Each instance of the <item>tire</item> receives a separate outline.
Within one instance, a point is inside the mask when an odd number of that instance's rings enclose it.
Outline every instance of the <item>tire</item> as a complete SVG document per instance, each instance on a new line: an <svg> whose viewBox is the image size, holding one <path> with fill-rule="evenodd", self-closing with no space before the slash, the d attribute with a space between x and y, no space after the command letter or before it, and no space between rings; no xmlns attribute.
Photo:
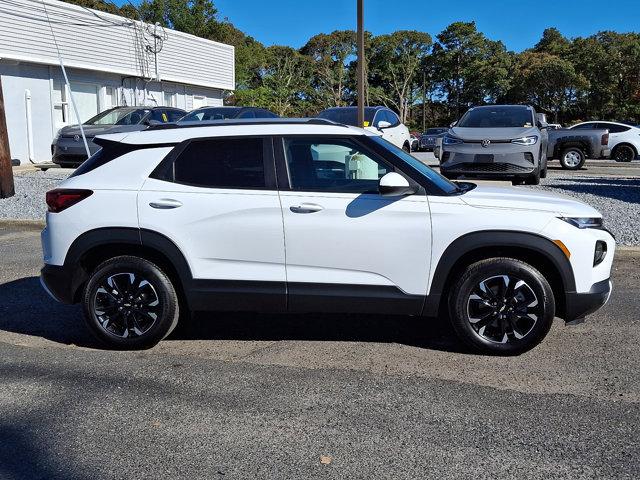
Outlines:
<svg viewBox="0 0 640 480"><path fill-rule="evenodd" d="M402 148L405 152L410 153L411 153L411 149L409 144L407 143L405 143Z"/></svg>
<svg viewBox="0 0 640 480"><path fill-rule="evenodd" d="M584 152L580 148L576 147L568 147L561 152L560 159L560 163L562 168L568 170L578 170L582 168L586 160Z"/></svg>
<svg viewBox="0 0 640 480"><path fill-rule="evenodd" d="M522 185L525 183L525 179L521 178L514 178L512 181L512 185L516 186L518 185Z"/></svg>
<svg viewBox="0 0 640 480"><path fill-rule="evenodd" d="M451 288L449 296L449 313L453 328L460 339L472 349L486 354L515 355L528 351L542 341L548 333L555 315L555 301L553 292L548 282L540 272L530 265L517 259L499 257L479 261L469 266Z"/></svg>
<svg viewBox="0 0 640 480"><path fill-rule="evenodd" d="M631 145L623 144L624 145L619 145L615 147L612 153L612 157L615 161L620 162L630 162L636 158L637 154L635 150Z"/></svg>
<svg viewBox="0 0 640 480"><path fill-rule="evenodd" d="M171 333L177 325L179 316L179 303L176 291L169 277L156 265L142 258L131 256L118 256L105 261L94 270L85 286L82 303L85 321L91 332L101 343L111 348L133 350L151 348Z"/></svg>
<svg viewBox="0 0 640 480"><path fill-rule="evenodd" d="M524 179L524 184L527 185L539 185L541 177L541 172L539 168L535 173L529 176Z"/></svg>

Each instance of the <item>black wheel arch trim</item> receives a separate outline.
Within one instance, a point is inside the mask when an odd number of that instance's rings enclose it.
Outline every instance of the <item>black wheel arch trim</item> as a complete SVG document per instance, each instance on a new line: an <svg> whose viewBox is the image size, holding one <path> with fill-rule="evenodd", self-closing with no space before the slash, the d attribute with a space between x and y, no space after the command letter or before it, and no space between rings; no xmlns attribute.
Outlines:
<svg viewBox="0 0 640 480"><path fill-rule="evenodd" d="M86 271L82 263L83 259L88 252L103 245L108 248L109 245L129 245L133 247L138 247L151 249L167 259L177 274L184 290L187 291L191 286L193 279L191 270L184 256L174 242L167 237L157 232L131 227L107 227L91 230L82 234L73 242L68 251L63 266L58 268L64 270L68 277L66 281L68 285L64 295L60 295L56 292L57 296L65 303L74 303L77 297L78 290L86 281L90 272ZM44 266L50 270L54 266Z"/></svg>
<svg viewBox="0 0 640 480"><path fill-rule="evenodd" d="M469 233L457 238L446 248L435 267L433 278L428 294L425 298L422 315L432 317L438 315L441 301L446 294L445 290L449 277L459 260L477 250L488 248L513 248L526 250L543 256L554 266L560 277L565 295L575 291L575 280L571 264L560 248L549 239L540 235L528 232L495 230L489 230Z"/></svg>

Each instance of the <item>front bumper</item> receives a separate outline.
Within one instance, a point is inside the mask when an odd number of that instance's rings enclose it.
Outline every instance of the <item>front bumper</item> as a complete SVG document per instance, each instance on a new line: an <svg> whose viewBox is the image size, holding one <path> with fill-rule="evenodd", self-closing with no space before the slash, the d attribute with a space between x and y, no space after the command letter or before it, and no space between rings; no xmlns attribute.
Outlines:
<svg viewBox="0 0 640 480"><path fill-rule="evenodd" d="M481 143L473 141L457 145L443 146L440 157L440 167L442 172L479 178L524 178L536 172L538 168L539 144L528 147L514 144L510 142L502 141L491 144L488 148L482 147Z"/></svg>
<svg viewBox="0 0 640 480"><path fill-rule="evenodd" d="M59 137L56 143L51 144L52 158L52 162L57 164L66 165L68 164L78 166L87 159L86 151L82 139L76 142L73 138L63 137ZM91 137L87 139L90 154L92 155L101 148L93 142Z"/></svg>
<svg viewBox="0 0 640 480"><path fill-rule="evenodd" d="M581 319L590 314L596 311L608 302L612 289L612 283L609 278L593 284L589 292L583 293L568 292L565 296L565 310L564 317L565 321L570 322Z"/></svg>

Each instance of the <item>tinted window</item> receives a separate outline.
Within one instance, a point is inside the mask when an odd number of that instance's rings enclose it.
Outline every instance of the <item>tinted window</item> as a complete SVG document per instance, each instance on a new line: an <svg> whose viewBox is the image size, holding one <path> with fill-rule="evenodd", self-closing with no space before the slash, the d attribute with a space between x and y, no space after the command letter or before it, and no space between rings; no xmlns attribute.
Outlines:
<svg viewBox="0 0 640 480"><path fill-rule="evenodd" d="M357 109L354 107L343 107L341 108L334 108L328 109L318 114L318 118L324 118L339 123L355 126L357 126ZM373 118L375 113L375 109L371 107L365 107L365 122L368 122L367 126L372 124Z"/></svg>
<svg viewBox="0 0 640 480"><path fill-rule="evenodd" d="M293 138L285 140L284 144L289 173L291 188L295 190L347 193L378 193L378 180L387 173L393 171L393 168L362 149L353 142L347 139L304 139Z"/></svg>
<svg viewBox="0 0 640 480"><path fill-rule="evenodd" d="M255 118L256 116L254 111L250 110L245 110L247 111L244 111L238 115L238 118Z"/></svg>
<svg viewBox="0 0 640 480"><path fill-rule="evenodd" d="M238 114L239 108L231 107L214 107L212 108L204 108L193 111L183 117L181 121L197 121L220 120L234 118Z"/></svg>
<svg viewBox="0 0 640 480"><path fill-rule="evenodd" d="M215 188L265 188L263 153L263 140L254 138L244 138L242 139L218 139L196 140L189 143L174 162L174 178L176 182L197 186Z"/></svg>
<svg viewBox="0 0 640 480"><path fill-rule="evenodd" d="M466 128L506 128L529 127L533 126L533 113L531 109L525 106L498 106L494 107L480 107L468 110L460 120L456 126Z"/></svg>
<svg viewBox="0 0 640 480"><path fill-rule="evenodd" d="M425 135L436 135L444 133L448 130L444 128L430 128L426 130Z"/></svg>
<svg viewBox="0 0 640 480"><path fill-rule="evenodd" d="M149 112L149 109L129 108L115 108L103 112L85 122L88 125L135 125L140 123Z"/></svg>
<svg viewBox="0 0 640 480"><path fill-rule="evenodd" d="M279 118L278 115L277 115L272 112L265 109L259 109L256 113L256 117L259 118Z"/></svg>
<svg viewBox="0 0 640 480"><path fill-rule="evenodd" d="M630 127L616 124L608 123L600 123L600 128L607 129L609 129L610 134L611 133L621 133L630 130Z"/></svg>
<svg viewBox="0 0 640 480"><path fill-rule="evenodd" d="M394 112L387 110L385 110L385 120L389 122L390 124L394 126L399 124L400 123L399 118Z"/></svg>
<svg viewBox="0 0 640 480"><path fill-rule="evenodd" d="M165 123L169 121L167 113L167 111L163 109L156 109L152 111L150 118L153 120L160 122Z"/></svg>
<svg viewBox="0 0 640 480"><path fill-rule="evenodd" d="M597 127L598 126L594 123L583 123L585 124L581 124L571 127L571 129L577 129L581 130L596 129Z"/></svg>
<svg viewBox="0 0 640 480"><path fill-rule="evenodd" d="M185 114L187 112L185 112L181 110L167 110L166 113L168 118L168 122L176 122L182 118Z"/></svg>

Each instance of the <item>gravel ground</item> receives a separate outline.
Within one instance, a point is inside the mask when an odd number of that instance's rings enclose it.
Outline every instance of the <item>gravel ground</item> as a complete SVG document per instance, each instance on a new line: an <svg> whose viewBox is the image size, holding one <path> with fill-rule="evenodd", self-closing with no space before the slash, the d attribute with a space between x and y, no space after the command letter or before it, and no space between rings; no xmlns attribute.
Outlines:
<svg viewBox="0 0 640 480"><path fill-rule="evenodd" d="M541 187L522 187L526 188L541 188L574 197L595 207L604 214L607 226L616 236L617 242L622 245L640 245L640 177L627 177L607 175L596 175L579 172L567 172L560 170L549 171L549 177L543 180ZM46 208L44 197L46 191L53 188L70 174L71 170L62 170L52 169L45 172L28 170L18 170L14 172L16 193L12 198L0 200L0 219L14 219L37 220L44 219Z"/></svg>

